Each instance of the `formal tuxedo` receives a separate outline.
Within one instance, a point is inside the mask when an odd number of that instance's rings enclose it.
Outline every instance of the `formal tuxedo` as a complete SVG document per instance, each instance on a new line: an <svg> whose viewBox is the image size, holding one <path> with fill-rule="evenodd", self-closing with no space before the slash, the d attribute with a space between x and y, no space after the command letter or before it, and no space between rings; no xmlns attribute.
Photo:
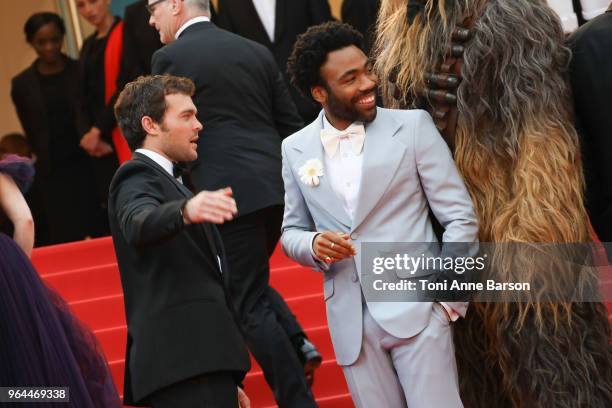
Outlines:
<svg viewBox="0 0 612 408"><path fill-rule="evenodd" d="M124 403L131 405L147 404L151 395L167 387L203 375L232 372L236 383L240 382L250 367L249 356L228 297L226 287L230 272L227 266L222 243L216 228L210 223L183 225L182 208L193 194L149 157L135 152L133 159L121 166L112 181L109 199L109 217L124 293L126 318L128 327L124 387Z"/></svg>
<svg viewBox="0 0 612 408"><path fill-rule="evenodd" d="M568 42L573 54L570 67L570 76L574 98L574 107L576 115L576 126L580 136L583 155L583 162L586 185L586 204L591 222L600 240L604 242L612 242L612 72L612 7L605 13L595 18L580 28L570 37ZM612 262L612 247L608 247L608 257Z"/></svg>
<svg viewBox="0 0 612 408"><path fill-rule="evenodd" d="M438 407L460 407L451 331L441 304L428 301L383 301L369 298L363 282L366 271L362 270L363 244L374 242L399 243L425 243L437 241L428 212L430 207L444 229L444 242L472 243L477 241L478 226L471 200L449 150L427 112L416 110L390 110L379 108L375 120L365 125L365 136L361 153L354 153L351 139L338 142L347 144L347 151L340 151L331 159L322 144L321 134L324 124L323 111L315 121L283 142L283 175L286 192L286 199L281 241L283 248L289 257L324 274L324 296L330 333L337 361L342 367L356 406L362 408L379 406L421 408ZM339 231L347 234L356 248L357 255L329 265L314 257L312 243L317 231ZM322 173L317 184L304 183L300 170L310 159L322 164ZM447 302L459 314L464 315L468 305L463 302ZM339 179L342 169L347 169L343 179Z"/></svg>
<svg viewBox="0 0 612 408"><path fill-rule="evenodd" d="M220 27L264 45L271 51L281 72L286 76L287 61L292 52L294 44L299 34L303 33L311 26L332 20L331 10L327 0L276 0L275 11L275 19L273 41L269 36L261 20L252 0L218 0L218 15L215 21ZM319 109L310 99L304 98L293 87L289 86L292 97L296 104L300 114L306 123L312 121L318 113Z"/></svg>
<svg viewBox="0 0 612 408"><path fill-rule="evenodd" d="M284 194L281 173L280 143L283 138L300 128L302 123L270 51L260 44L216 27L213 23L195 20L195 24L186 23L178 33L178 38L155 53L152 62L153 73L188 77L194 81L197 89L193 99L198 111L198 118L203 125L198 144L198 158L191 172L191 180L196 190L215 190L227 186L231 186L238 209L238 217L218 227L226 250L230 271L229 287L249 348L260 365L279 405L283 407L314 407L314 401L305 379L302 365L291 343L291 337L302 331L285 303L273 302L281 297L269 286L269 254L279 236ZM282 322L293 321L290 327Z"/></svg>

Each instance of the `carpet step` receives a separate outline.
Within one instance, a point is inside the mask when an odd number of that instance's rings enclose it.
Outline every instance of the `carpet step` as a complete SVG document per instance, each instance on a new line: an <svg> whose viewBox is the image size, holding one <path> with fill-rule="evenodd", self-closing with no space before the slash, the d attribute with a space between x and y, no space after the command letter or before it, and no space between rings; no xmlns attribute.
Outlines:
<svg viewBox="0 0 612 408"><path fill-rule="evenodd" d="M72 270L96 267L100 265L104 265L116 263L116 258L111 237L100 238L70 243L37 248L33 252L32 257L32 261L41 276L52 273L72 271Z"/></svg>
<svg viewBox="0 0 612 408"><path fill-rule="evenodd" d="M123 297L120 293L118 294L69 303L70 307L77 317L81 320L89 327L95 330L112 328L125 325L125 318L123 301ZM297 317L302 327L318 327L326 322L325 306L322 293L313 294L291 298L286 298L287 303L292 311Z"/></svg>
<svg viewBox="0 0 612 408"><path fill-rule="evenodd" d="M109 263L90 267L74 269L62 272L44 273L42 277L48 285L58 291L67 302L79 301L122 293L122 288L117 263ZM322 275L300 265L294 264L289 266L273 267L271 271L271 285L275 287L283 297L294 297L306 294L322 292Z"/></svg>
<svg viewBox="0 0 612 408"><path fill-rule="evenodd" d="M115 328L96 330L95 334L104 352L106 359L110 361L119 360L125 358L126 332L126 326L120 326ZM316 345L324 359L331 359L335 358L328 327L322 321L322 325L318 327L306 328L305 331L311 342ZM255 360L251 357L252 371L256 371L260 369Z"/></svg>
<svg viewBox="0 0 612 408"><path fill-rule="evenodd" d="M119 274L116 263L112 263L93 267L75 269L64 272L56 272L43 275L44 281L55 290L61 293L63 298L68 302L72 302L107 296L122 293L122 288Z"/></svg>

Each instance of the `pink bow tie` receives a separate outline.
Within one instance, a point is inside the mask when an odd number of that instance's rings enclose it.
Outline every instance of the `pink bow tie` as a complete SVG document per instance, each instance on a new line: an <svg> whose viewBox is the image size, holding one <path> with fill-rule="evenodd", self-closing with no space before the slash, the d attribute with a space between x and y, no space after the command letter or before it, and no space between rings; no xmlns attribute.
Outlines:
<svg viewBox="0 0 612 408"><path fill-rule="evenodd" d="M326 129L322 129L320 135L324 149L329 158L333 158L337 151L341 139L349 138L355 155L361 154L363 147L365 136L365 127L361 124L353 124L343 131L339 131L334 128Z"/></svg>

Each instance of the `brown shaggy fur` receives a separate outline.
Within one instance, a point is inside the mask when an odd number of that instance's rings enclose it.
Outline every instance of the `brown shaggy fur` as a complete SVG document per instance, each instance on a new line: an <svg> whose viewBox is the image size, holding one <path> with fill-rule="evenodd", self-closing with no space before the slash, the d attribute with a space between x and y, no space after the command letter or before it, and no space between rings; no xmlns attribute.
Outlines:
<svg viewBox="0 0 612 408"><path fill-rule="evenodd" d="M589 243L588 219L583 202L583 178L578 137L572 125L570 92L566 76L570 53L565 46L560 22L543 0L431 0L410 26L407 21L406 0L382 0L378 25L375 67L381 79L394 75L404 100L392 98L393 85L383 79L381 87L386 104L392 107L409 105L424 84L423 73L435 71L445 50L450 46L451 33L455 26L466 19L474 21L472 37L464 53L463 80L457 91L459 116L456 138L455 159L472 197L479 220L481 241L500 243ZM612 407L612 350L610 346L610 328L605 307L599 303L554 302L533 299L520 303L474 303L467 318L455 326L456 345L463 399L466 407L561 407ZM598 278L592 271L575 276L559 265L546 267L500 249L494 258L501 279L544 283L552 293L572 283L579 287L589 287Z"/></svg>

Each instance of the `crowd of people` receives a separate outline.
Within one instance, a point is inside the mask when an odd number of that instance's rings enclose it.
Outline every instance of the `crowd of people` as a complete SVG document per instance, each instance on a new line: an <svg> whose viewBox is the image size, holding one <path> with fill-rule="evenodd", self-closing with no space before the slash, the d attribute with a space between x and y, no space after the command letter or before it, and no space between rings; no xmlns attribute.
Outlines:
<svg viewBox="0 0 612 408"><path fill-rule="evenodd" d="M78 12L97 29L84 42L78 62L61 53L65 24L56 13L36 13L28 19L23 30L38 59L13 80L11 94L27 138L9 134L0 143L0 205L13 230L13 239L0 235L4 255L0 263L0 310L9 323L1 331L2 385L67 384L77 406L121 406L95 337L74 318L61 298L43 285L27 258L35 244L52 244L112 234L122 282L128 326L123 404L155 407L247 407L251 404L241 382L250 368L248 350L257 361L280 407L317 407L311 387L322 358L279 293L270 284L269 260L279 241L288 257L324 274L324 298L334 351L356 407L473 407L576 406L606 407L612 404L612 355L608 317L602 303L486 304L437 298L418 302L382 302L369 299L362 285L362 245L369 242L440 242L443 253L451 243L502 242L574 243L612 240L611 124L610 119L612 9L582 27L566 41L558 18L543 0L453 2L422 0L345 1L342 15L359 27L333 21L327 0L219 1L216 12L208 0L140 0L126 8L124 21L112 15L106 0L76 0ZM549 280L549 276L525 264L524 279ZM521 33L511 28L518 23L528 24Z"/></svg>

